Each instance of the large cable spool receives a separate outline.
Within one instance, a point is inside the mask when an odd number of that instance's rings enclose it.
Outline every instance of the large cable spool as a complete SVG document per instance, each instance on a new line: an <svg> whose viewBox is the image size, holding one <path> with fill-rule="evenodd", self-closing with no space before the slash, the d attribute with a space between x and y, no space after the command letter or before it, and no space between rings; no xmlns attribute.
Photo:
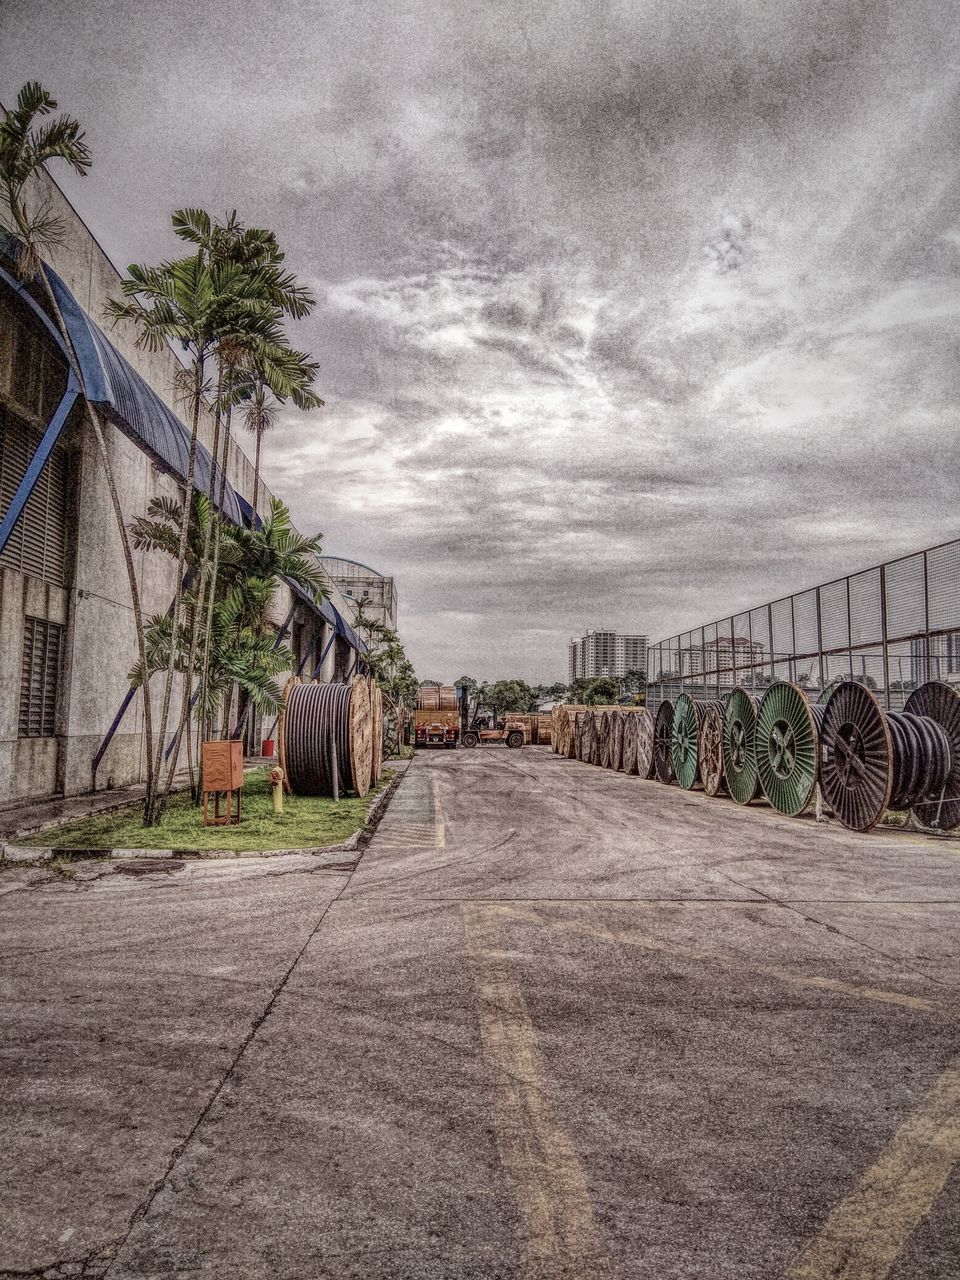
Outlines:
<svg viewBox="0 0 960 1280"><path fill-rule="evenodd" d="M654 748L654 765L657 778L665 785L674 781L671 747L672 728L674 715L674 703L665 699L658 708L655 721Z"/></svg>
<svg viewBox="0 0 960 1280"><path fill-rule="evenodd" d="M949 742L951 762L947 777L940 793L932 794L929 799L911 806L915 817L923 826L939 830L951 830L960 825L960 692L941 681L929 681L912 692L905 705L905 713L924 717L936 723L944 732Z"/></svg>
<svg viewBox="0 0 960 1280"><path fill-rule="evenodd" d="M637 773L637 751L639 731L639 716L635 714L628 714L623 717L623 729L621 755L621 767L626 774L631 775Z"/></svg>
<svg viewBox="0 0 960 1280"><path fill-rule="evenodd" d="M878 822L889 805L894 785L893 744L887 719L872 692L858 681L844 681L833 691L825 707L822 728L820 778L824 798L841 822L851 829L867 831Z"/></svg>
<svg viewBox="0 0 960 1280"><path fill-rule="evenodd" d="M686 693L682 693L675 702L671 736L671 756L674 775L680 786L690 791L699 779L700 740L706 713L710 706L717 706L722 712L722 703L691 699Z"/></svg>
<svg viewBox="0 0 960 1280"><path fill-rule="evenodd" d="M703 713L702 704L692 699L684 692L675 700L671 734L671 760L674 776L681 787L690 791L697 779L698 742Z"/></svg>
<svg viewBox="0 0 960 1280"><path fill-rule="evenodd" d="M610 768L610 753L612 729L611 712L604 710L596 714L597 734L596 763L601 767Z"/></svg>
<svg viewBox="0 0 960 1280"><path fill-rule="evenodd" d="M573 759L578 760L584 759L584 730L585 716L584 712L577 712L573 718Z"/></svg>
<svg viewBox="0 0 960 1280"><path fill-rule="evenodd" d="M629 713L614 711L612 715L612 722L610 748L610 768L615 771L623 770L623 759L624 737L626 720L630 718Z"/></svg>
<svg viewBox="0 0 960 1280"><path fill-rule="evenodd" d="M288 684L282 719L282 752L281 765L290 788L296 794L338 797L349 789L362 798L370 789L373 755L372 724L369 689L365 678L358 676L350 683Z"/></svg>
<svg viewBox="0 0 960 1280"><path fill-rule="evenodd" d="M581 735L581 753L579 758L585 763L593 763L596 740L596 734L594 713L588 710L583 713L583 721Z"/></svg>
<svg viewBox="0 0 960 1280"><path fill-rule="evenodd" d="M636 725L637 742L636 747L636 760L634 772L642 779L651 779L654 775L654 751L655 731L654 720L649 711L644 707L639 709L630 718Z"/></svg>
<svg viewBox="0 0 960 1280"><path fill-rule="evenodd" d="M383 695L379 685L374 677L370 676L368 680L368 690L370 695L371 711L371 738L372 746L371 785L376 785L381 776L383 768L384 730Z"/></svg>
<svg viewBox="0 0 960 1280"><path fill-rule="evenodd" d="M734 688L728 698L724 714L723 730L724 776L728 792L737 803L748 804L760 796L761 788L757 770L756 749L756 724L759 701L743 687Z"/></svg>
<svg viewBox="0 0 960 1280"><path fill-rule="evenodd" d="M761 701L756 719L755 753L757 773L763 793L774 808L788 816L796 816L803 812L814 797L818 776L820 725L826 709L812 704L799 686L788 682L777 682L769 687Z"/></svg>
<svg viewBox="0 0 960 1280"><path fill-rule="evenodd" d="M701 783L706 794L712 797L719 795L723 785L724 771L724 717L721 704L711 703L706 710L701 728L699 748L699 771Z"/></svg>

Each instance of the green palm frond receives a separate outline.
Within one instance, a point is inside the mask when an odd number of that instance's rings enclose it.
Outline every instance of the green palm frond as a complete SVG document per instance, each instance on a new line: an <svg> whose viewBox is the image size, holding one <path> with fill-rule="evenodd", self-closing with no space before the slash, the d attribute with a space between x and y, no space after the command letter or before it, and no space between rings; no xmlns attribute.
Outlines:
<svg viewBox="0 0 960 1280"><path fill-rule="evenodd" d="M37 82L28 82L19 91L16 105L0 122L0 218L3 228L15 236L18 245L17 272L21 279L30 279L42 271L42 255L62 243L65 224L47 200L29 213L23 199L23 189L29 178L42 169L47 160L62 159L82 177L89 169L93 161L79 122L66 114L35 129L36 118L50 114L57 109L57 101Z"/></svg>

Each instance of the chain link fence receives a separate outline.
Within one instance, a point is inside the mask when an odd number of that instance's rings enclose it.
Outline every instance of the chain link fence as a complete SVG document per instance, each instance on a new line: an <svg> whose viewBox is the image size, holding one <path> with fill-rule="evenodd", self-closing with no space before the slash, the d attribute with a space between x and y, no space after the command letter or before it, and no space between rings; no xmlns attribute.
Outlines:
<svg viewBox="0 0 960 1280"><path fill-rule="evenodd" d="M825 697L839 681L853 679L867 684L888 710L900 711L913 688L934 678L960 685L960 543L958 539L765 604L664 640L648 648L648 705L654 713L663 699L674 699L683 691L696 698L721 698L739 685L760 696L772 682L784 680L800 684L814 701Z"/></svg>

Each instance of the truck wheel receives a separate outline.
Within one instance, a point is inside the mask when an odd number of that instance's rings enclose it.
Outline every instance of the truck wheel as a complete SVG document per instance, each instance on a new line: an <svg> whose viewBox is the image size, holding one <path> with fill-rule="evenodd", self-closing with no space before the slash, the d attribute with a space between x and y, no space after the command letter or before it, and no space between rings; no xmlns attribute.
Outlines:
<svg viewBox="0 0 960 1280"><path fill-rule="evenodd" d="M478 737L475 733L468 731L463 734L461 738L461 745L466 748L475 748L478 744Z"/></svg>
<svg viewBox="0 0 960 1280"><path fill-rule="evenodd" d="M522 731L512 731L507 734L506 743L507 747L514 749L522 747L524 739Z"/></svg>

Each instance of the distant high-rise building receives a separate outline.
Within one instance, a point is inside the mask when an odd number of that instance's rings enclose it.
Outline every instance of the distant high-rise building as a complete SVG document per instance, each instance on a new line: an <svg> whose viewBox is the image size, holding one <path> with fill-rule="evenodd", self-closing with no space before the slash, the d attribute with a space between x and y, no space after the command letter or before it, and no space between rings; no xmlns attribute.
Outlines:
<svg viewBox="0 0 960 1280"><path fill-rule="evenodd" d="M628 671L645 671L648 637L640 634L623 634L608 630L588 631L579 639L571 639L568 648L568 680L597 678L603 676L623 677Z"/></svg>

